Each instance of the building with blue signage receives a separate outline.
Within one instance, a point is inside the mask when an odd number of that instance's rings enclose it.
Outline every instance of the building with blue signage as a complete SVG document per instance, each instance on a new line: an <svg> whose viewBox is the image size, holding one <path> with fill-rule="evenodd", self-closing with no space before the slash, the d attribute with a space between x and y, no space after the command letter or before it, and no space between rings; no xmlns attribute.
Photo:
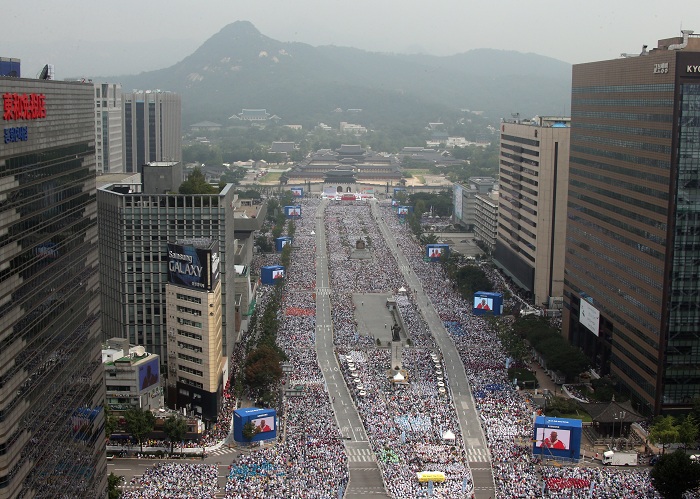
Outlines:
<svg viewBox="0 0 700 499"><path fill-rule="evenodd" d="M177 407L188 409L192 415L198 416L206 422L216 421L226 379L224 375L225 358L223 353L221 281L220 254L218 250L218 242L210 238L177 239L168 245L168 282L165 287L166 293L168 369L170 375L167 379L168 400L172 404L175 400Z"/></svg>

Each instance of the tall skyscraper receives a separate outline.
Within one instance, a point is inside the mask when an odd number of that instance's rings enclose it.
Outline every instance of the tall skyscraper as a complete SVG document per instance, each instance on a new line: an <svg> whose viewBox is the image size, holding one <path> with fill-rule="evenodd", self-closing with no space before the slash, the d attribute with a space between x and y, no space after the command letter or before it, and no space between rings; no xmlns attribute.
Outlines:
<svg viewBox="0 0 700 499"><path fill-rule="evenodd" d="M521 287L530 293L536 305L560 306L563 293L563 273L566 220L566 203L569 162L570 119L559 117L539 117L532 120L508 120L501 124L501 136L499 166L499 184L500 188L498 230L494 259L495 263Z"/></svg>
<svg viewBox="0 0 700 499"><path fill-rule="evenodd" d="M683 37L659 41L657 48L632 56L624 54L618 59L575 65L573 71L570 176L566 254L564 332L574 344L582 347L602 374L613 374L640 410L650 413L671 412L688 407L700 391L700 39L686 32Z"/></svg>
<svg viewBox="0 0 700 499"><path fill-rule="evenodd" d="M95 165L94 91L91 84L0 77L0 92L3 102L3 140L0 144L0 339L0 498L31 497L102 497L106 491L106 457L104 449L104 382L101 361Z"/></svg>
<svg viewBox="0 0 700 499"><path fill-rule="evenodd" d="M96 149L97 174L120 173L124 171L123 153L122 92L120 84L96 83L94 87L95 91L95 127Z"/></svg>
<svg viewBox="0 0 700 499"><path fill-rule="evenodd" d="M124 173L138 173L144 164L163 161L174 162L180 161L182 156L181 147L182 136L181 115L181 99L178 94L159 90L152 91L148 90L122 94L123 105L124 149Z"/></svg>

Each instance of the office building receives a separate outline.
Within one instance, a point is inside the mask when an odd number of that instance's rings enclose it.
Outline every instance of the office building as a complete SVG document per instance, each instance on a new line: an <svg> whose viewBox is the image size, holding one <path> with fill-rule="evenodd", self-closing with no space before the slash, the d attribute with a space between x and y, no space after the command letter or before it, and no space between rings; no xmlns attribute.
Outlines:
<svg viewBox="0 0 700 499"><path fill-rule="evenodd" d="M700 39L685 31L682 37L660 40L656 48L616 59L573 66L570 178L566 256L564 333L589 356L601 375L611 374L640 411L656 414L687 410L700 393L700 213Z"/></svg>
<svg viewBox="0 0 700 499"><path fill-rule="evenodd" d="M162 162L144 166L142 184L109 184L97 190L100 246L100 269L104 338L120 337L128 339L131 344L143 345L147 351L159 355L162 365L161 373L167 385L177 373L177 365L169 365L168 336L167 285L169 281L168 245L178 240L191 239L211 239L217 243L220 262L221 357L229 359L237 334L235 278L234 257L238 250L234 234L234 211L236 197L230 184L217 194L200 194L184 195L176 194L182 181L182 164ZM222 371L229 372L226 360Z"/></svg>
<svg viewBox="0 0 700 499"><path fill-rule="evenodd" d="M475 226L477 214L476 209L476 196L479 194L486 195L493 189L496 184L496 179L489 177L470 177L466 183L455 183L453 187L453 210L455 223L460 225L470 232L475 230Z"/></svg>
<svg viewBox="0 0 700 499"><path fill-rule="evenodd" d="M97 174L120 173L124 172L123 151L122 100L121 84L97 83L93 85L95 90L95 131Z"/></svg>
<svg viewBox="0 0 700 499"><path fill-rule="evenodd" d="M538 117L531 120L507 120L502 123L499 162L499 200L498 233L494 258L495 264L539 306L551 308L561 303L563 292L565 235L569 160L570 119L561 117Z"/></svg>
<svg viewBox="0 0 700 499"><path fill-rule="evenodd" d="M168 282L166 286L166 302L168 337L167 349L169 374L168 379L169 400L176 401L177 407L185 408L206 421L216 421L224 383L224 370L225 358L222 353L222 311L220 269L220 262L217 242L207 238L195 239L180 239L168 245Z"/></svg>
<svg viewBox="0 0 700 499"><path fill-rule="evenodd" d="M163 395L164 391L160 381L160 363L158 355L148 353L142 345L131 346L126 338L112 338L106 342L105 346L102 350L102 360L105 371L106 397L106 404L111 410L122 412L132 408L154 411L163 407L164 399Z"/></svg>
<svg viewBox="0 0 700 499"><path fill-rule="evenodd" d="M123 110L123 125L124 129L123 150L124 172L131 173L138 173L143 165L152 162L180 162L182 157L181 148L182 136L181 113L181 99L178 94L159 90L152 91L148 90L122 94Z"/></svg>
<svg viewBox="0 0 700 499"><path fill-rule="evenodd" d="M479 193L475 195L474 200L475 215L474 230L474 238L477 245L483 250L489 254L493 254L496 245L498 224L498 202L499 193L497 189L494 189L485 194Z"/></svg>
<svg viewBox="0 0 700 499"><path fill-rule="evenodd" d="M102 497L106 492L106 457L104 447L104 382L100 356L100 326L96 200L95 185L94 90L91 84L0 77L0 93L3 97L3 140L0 145L0 306L2 321L0 328L0 498L33 497Z"/></svg>

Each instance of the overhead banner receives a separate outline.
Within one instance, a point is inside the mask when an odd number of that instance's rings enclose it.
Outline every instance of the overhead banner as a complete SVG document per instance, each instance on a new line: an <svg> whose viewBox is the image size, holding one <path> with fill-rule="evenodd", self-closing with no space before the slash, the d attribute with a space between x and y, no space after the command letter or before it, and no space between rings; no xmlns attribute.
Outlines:
<svg viewBox="0 0 700 499"><path fill-rule="evenodd" d="M600 312L583 297L580 302L579 322L597 336L599 336L599 330Z"/></svg>

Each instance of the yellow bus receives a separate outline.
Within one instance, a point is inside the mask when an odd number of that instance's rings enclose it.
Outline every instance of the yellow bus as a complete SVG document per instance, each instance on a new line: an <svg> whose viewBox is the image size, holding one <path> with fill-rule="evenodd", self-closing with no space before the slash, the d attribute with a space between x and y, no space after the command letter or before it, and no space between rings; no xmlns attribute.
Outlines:
<svg viewBox="0 0 700 499"><path fill-rule="evenodd" d="M424 471L422 472L418 472L416 473L418 481L421 483L432 481L433 482L442 483L446 481L445 473L437 471Z"/></svg>

